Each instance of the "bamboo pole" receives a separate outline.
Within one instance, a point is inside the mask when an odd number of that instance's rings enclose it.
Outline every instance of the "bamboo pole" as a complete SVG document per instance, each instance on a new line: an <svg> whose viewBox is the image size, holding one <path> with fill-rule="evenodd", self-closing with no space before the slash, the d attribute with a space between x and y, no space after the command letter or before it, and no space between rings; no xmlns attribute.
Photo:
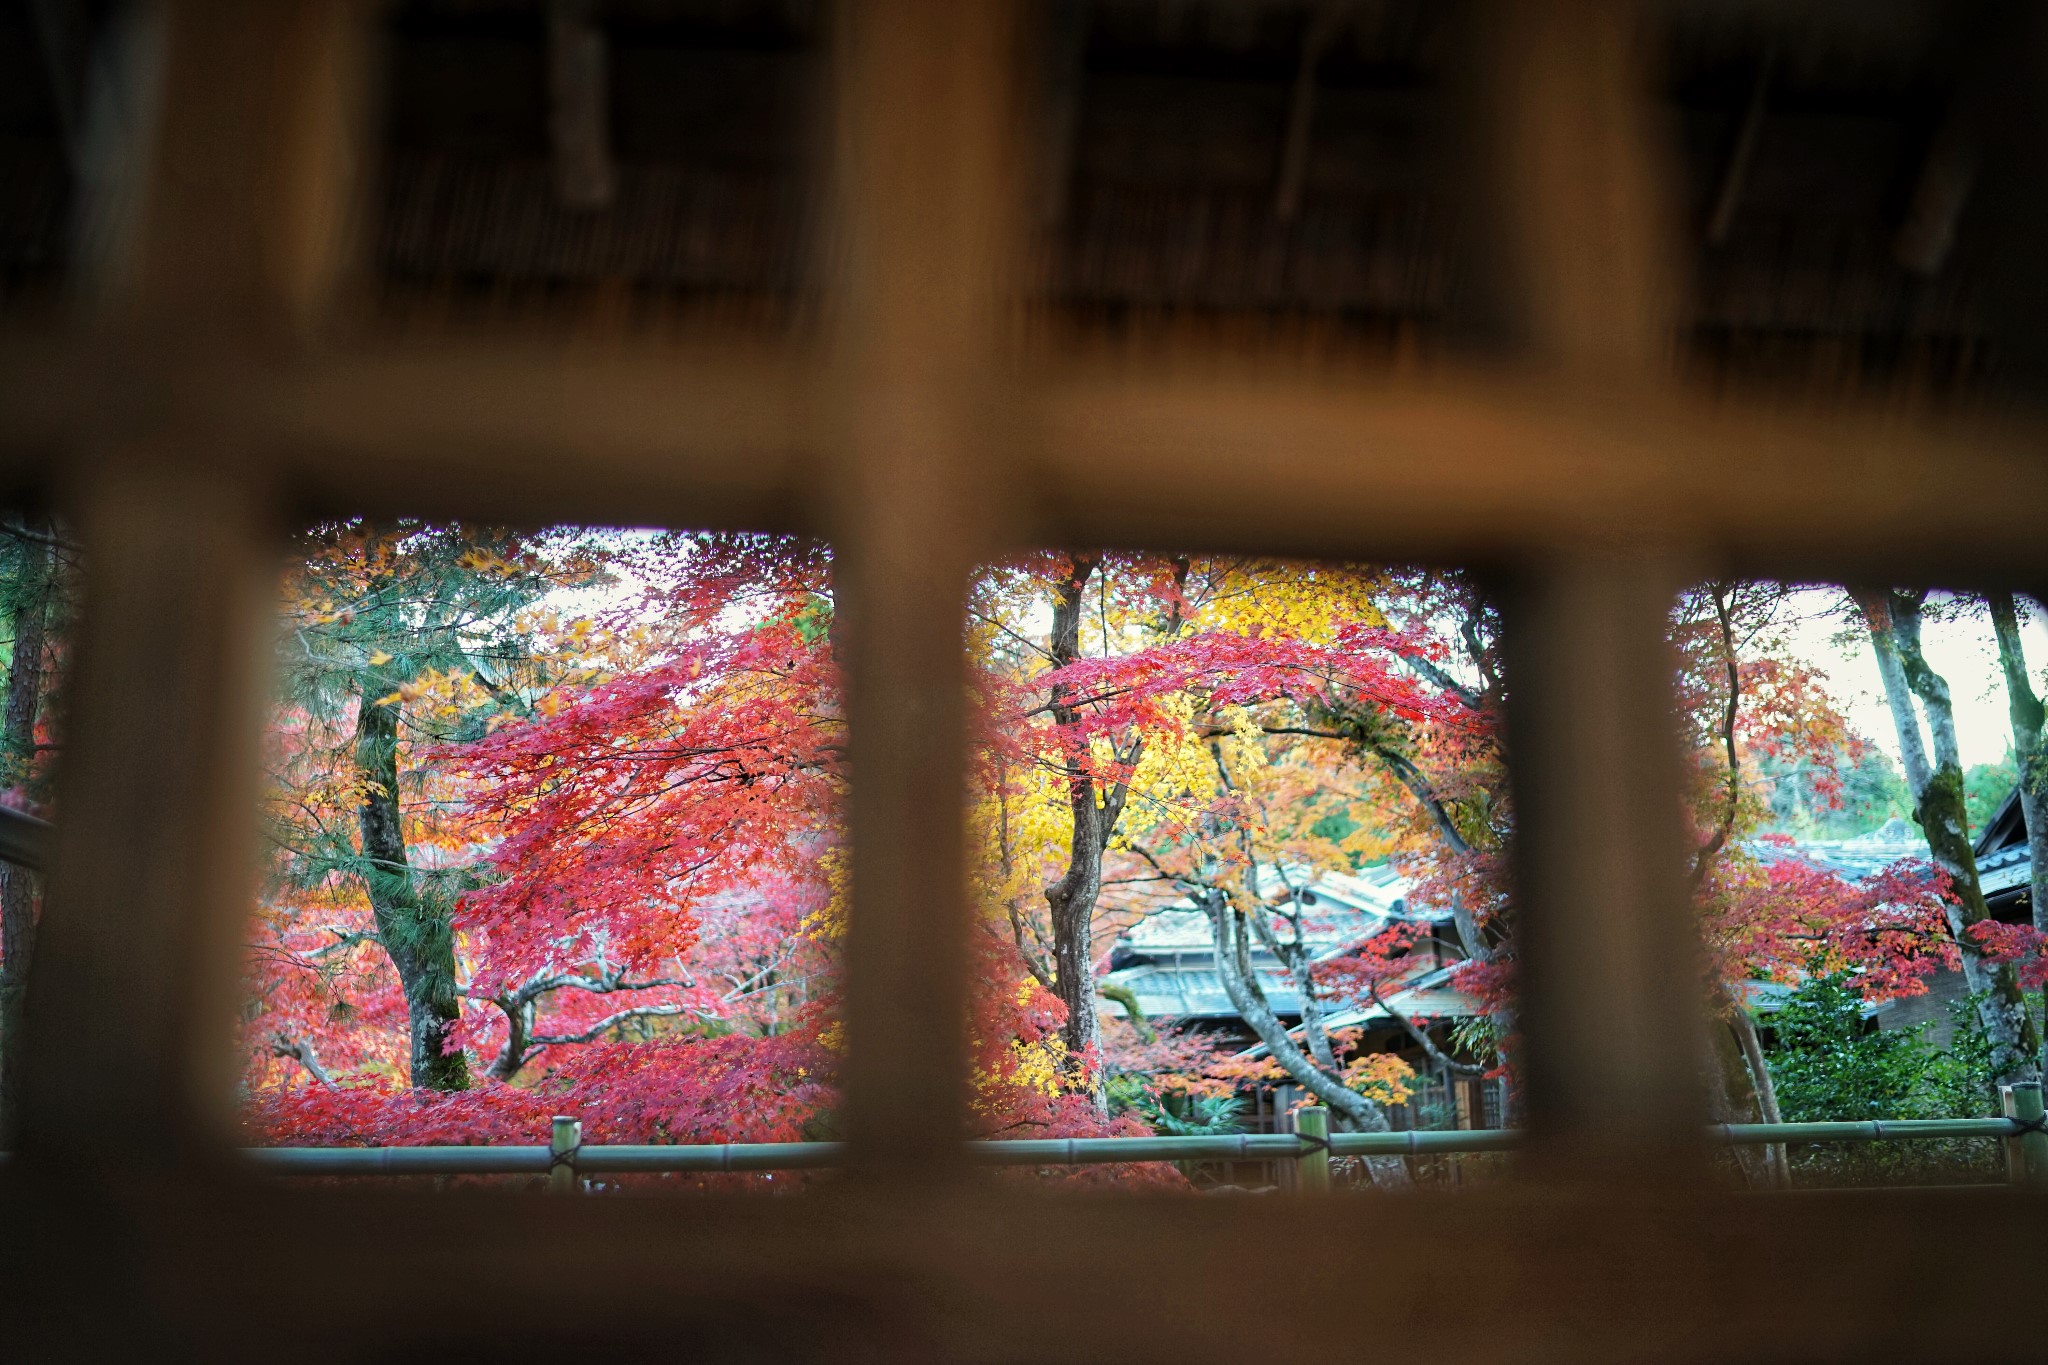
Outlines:
<svg viewBox="0 0 2048 1365"><path fill-rule="evenodd" d="M577 1192L579 1177L579 1155L581 1147L581 1124L579 1120L566 1116L554 1116L551 1125L551 1138L548 1150L548 1189L552 1194L567 1194Z"/></svg>
<svg viewBox="0 0 2048 1365"><path fill-rule="evenodd" d="M846 1162L846 1144L833 1142L684 1145L579 1145L580 1125L567 1118L557 1120L556 1140L548 1146L466 1146L367 1148L247 1148L246 1158L275 1173L304 1175L437 1174L530 1174L570 1170L577 1176L605 1173L712 1173L827 1168ZM1303 1110L1318 1116L1297 1133L1178 1137L1022 1139L963 1143L964 1159L973 1165L1056 1166L1175 1161L1272 1160L1302 1163L1331 1156L1410 1156L1512 1150L1522 1145L1524 1132L1514 1129L1322 1134L1312 1125L1327 1125L1326 1110ZM1709 1143L1740 1145L1823 1142L2014 1138L2014 1123L2004 1118L1712 1125L1703 1134ZM2024 1136L2048 1149L2048 1133L2029 1133ZM557 1162L560 1152L572 1153L572 1162ZM569 1124L573 1136L562 1138L561 1124ZM1328 1150L1304 1138L1322 1138Z"/></svg>
<svg viewBox="0 0 2048 1365"><path fill-rule="evenodd" d="M1325 1107L1311 1106L1300 1111L1296 1117L1296 1132L1304 1148L1296 1163L1297 1187L1302 1193L1327 1194L1331 1187L1329 1132L1329 1112Z"/></svg>
<svg viewBox="0 0 2048 1365"><path fill-rule="evenodd" d="M2015 1183L2048 1189L2048 1133L2042 1126L2047 1115L2040 1083L2019 1083L2001 1087L2001 1099L2005 1118L2013 1123L2015 1130L2007 1141L2008 1177Z"/></svg>
<svg viewBox="0 0 2048 1365"><path fill-rule="evenodd" d="M2011 1132L2004 1142L2006 1177L2009 1183L2018 1184L2023 1182L2023 1157L2017 1132ZM2014 1119L2016 1112L2016 1103L2012 1087L2008 1085L2000 1085L1999 1090L2001 1111L2006 1120Z"/></svg>

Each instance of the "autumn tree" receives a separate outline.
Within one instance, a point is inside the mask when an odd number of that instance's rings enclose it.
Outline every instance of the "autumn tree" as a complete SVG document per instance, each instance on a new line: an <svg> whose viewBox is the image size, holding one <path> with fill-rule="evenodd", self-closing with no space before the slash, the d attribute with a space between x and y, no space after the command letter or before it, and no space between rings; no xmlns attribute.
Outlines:
<svg viewBox="0 0 2048 1365"><path fill-rule="evenodd" d="M1746 1004L1734 994L1740 981L1773 973L1778 964L1760 961L1731 907L1758 908L1735 893L1755 870L1742 839L1754 831L1766 809L1745 779L1745 751L1798 752L1809 761L1808 773L1824 788L1835 781L1830 768L1812 766L1815 752L1832 759L1831 735L1816 735L1798 706L1767 708L1758 693L1791 677L1795 691L1805 677L1776 657L1758 658L1757 641L1788 596L1779 584L1717 581L1683 594L1673 614L1672 633L1679 664L1680 711L1695 760L1687 805L1693 829L1687 880L1710 952L1706 998L1712 1016L1705 1067L1712 1115L1720 1121L1782 1121L1761 1041ZM1781 1148L1738 1153L1737 1160L1754 1175L1782 1184L1790 1178ZM1806 725L1805 743L1790 742L1781 729L1786 721Z"/></svg>
<svg viewBox="0 0 2048 1365"><path fill-rule="evenodd" d="M1072 552L1045 557L1035 565L1050 603L1045 644L1030 646L1045 662L1043 703L1030 709L1050 717L1055 753L1026 760L1050 762L1054 780L1063 793L1068 823L1063 863L1042 892L1050 918L1049 951L1041 955L1028 946L1021 913L1013 900L1010 910L1014 940L1036 979L1059 999L1067 1011L1062 1036L1070 1057L1093 1057L1101 1044L1095 974L1094 921L1103 886L1104 861L1130 796L1130 779L1145 756L1148 735L1142 725L1106 726L1101 723L1103 697L1085 695L1066 674L1084 658L1082 626L1091 605L1091 583L1098 612L1099 649L1138 649L1178 638L1189 564L1183 557L1164 566L1168 581L1150 602L1133 602L1126 584L1116 583L1116 627L1111 626L1109 600L1117 567L1100 552ZM1001 609L990 599L978 606L986 621ZM1005 626L1012 639L1022 638L1015 627ZM1007 830L1008 806L998 812ZM1102 1099L1099 1083L1093 1087L1099 1105Z"/></svg>
<svg viewBox="0 0 2048 1365"><path fill-rule="evenodd" d="M1986 596L2006 692L2018 797L2027 837L2030 860L2029 906L2035 939L2032 950L2038 958L2042 941L2048 940L2048 733L2048 712L2032 683L2021 637L2021 608L2012 592L1995 592ZM2044 992L2044 1025L2048 1025L2048 992Z"/></svg>
<svg viewBox="0 0 2048 1365"><path fill-rule="evenodd" d="M560 689L543 698L534 715L444 755L451 770L466 779L468 817L496 831L491 880L465 896L458 920L476 939L469 994L498 1008L505 1031L494 1073L509 1080L537 1046L592 1038L632 1018L727 1019L750 1010L765 1029L793 1023L800 1008L824 997L821 940L835 935L841 863L837 834L845 743L831 633L828 563L817 546L793 555L774 537L698 537L667 545L665 565L643 554L639 568L665 577L645 604L640 664L605 680ZM621 1005L598 1017L561 1017L549 1034L533 1031L541 999L620 993ZM715 978L707 982L688 963L709 929L715 930L700 965Z"/></svg>
<svg viewBox="0 0 2048 1365"><path fill-rule="evenodd" d="M1319 867L1349 866L1347 842L1360 830L1377 832L1366 789L1399 765L1376 760L1370 776L1348 763L1353 735L1312 722L1339 704L1388 719L1464 715L1437 695L1430 657L1442 644L1392 630L1373 602L1388 580L1383 570L1239 560L1071 554L1012 565L985 578L974 604L987 703L1001 715L992 730L998 902L1039 983L1061 988L1077 1082L1099 1092L1099 1058L1081 1050L1097 1011L1091 926L1072 913L1050 915L1042 930L1028 915L1030 868L1050 868L1048 903L1057 913L1075 890L1097 897L1105 885L1153 882L1190 897L1209 911L1219 971L1234 1003L1283 1067L1357 1127L1384 1127L1376 1086L1338 1057L1319 1014L1327 984L1315 978L1296 883ZM1248 963L1256 945L1274 953L1307 1000L1304 1043L1296 1043L1274 1013ZM1385 745L1417 779L1421 770L1389 737Z"/></svg>
<svg viewBox="0 0 2048 1365"><path fill-rule="evenodd" d="M1420 891L1446 905L1465 960L1460 983L1488 1005L1486 1047L1503 1067L1516 1032L1512 987L1513 931L1508 865L1513 822L1502 730L1504 683L1499 664L1499 613L1470 574L1455 570L1389 571L1378 605L1397 628L1389 640L1396 658L1433 692L1436 707L1426 710L1387 704L1369 692L1335 688L1317 701L1310 717L1326 738L1341 740L1352 763L1382 772L1399 790L1389 793L1385 807L1401 812L1409 832L1407 847L1426 874ZM1444 1069L1472 1075L1486 1069L1446 1056L1413 1021L1400 1019L1405 1029ZM1399 1020L1399 1014L1375 995L1375 1002ZM1369 987L1373 972L1358 980Z"/></svg>
<svg viewBox="0 0 2048 1365"><path fill-rule="evenodd" d="M1948 681L1929 666L1922 645L1923 620L1928 604L1927 591L1893 589L1858 592L1854 600L1867 630L1899 744L1904 772L1915 803L1914 814L1927 840L1934 862L1949 877L1949 895L1944 902L1966 983L1979 1004L1979 1015L1995 1053L1994 1067L2002 1081L2038 1079L2040 1038L2025 1005L2013 965L1988 949L1977 927L1991 921L1979 879L1965 801L1964 778Z"/></svg>
<svg viewBox="0 0 2048 1365"><path fill-rule="evenodd" d="M510 1079L551 1092L599 1084L605 1072L578 1059L602 1054L626 1066L650 1107L620 1130L624 1141L703 1139L722 1099L751 1115L743 1135L795 1138L829 1093L831 1068L814 1007L827 992L836 864L830 845L839 733L821 600L781 571L822 562L775 542L608 533L520 537L474 528L345 527L313 540L291 582L290 697L273 735L279 875L259 948L250 1022L255 1054L288 1058L313 1084L256 1068L258 1125L270 1136L331 1133L353 1121L396 1141L445 1130L456 1110L421 1108L380 1087L390 1038L403 1039L400 1073L428 1092L474 1052L488 1061L473 1121L526 1109L491 1097ZM372 881L362 846L363 807L391 797L404 854L399 887ZM361 765L363 714L381 706L395 721L396 777ZM648 1028L673 1023L717 1047L668 1048ZM760 1093L772 1075L790 1078L773 1107ZM396 955L385 946L386 929L415 932ZM425 1060L418 1040L431 1027L441 1040Z"/></svg>
<svg viewBox="0 0 2048 1365"><path fill-rule="evenodd" d="M1956 962L1956 946L1944 916L1945 875L1926 861L1907 859L1860 879L1845 877L1802 856L1787 835L1769 832L1779 817L1777 783L1796 773L1800 800L1810 819L1826 819L1851 796L1847 782L1874 770L1874 745L1853 730L1822 675L1787 642L1786 626L1812 607L1810 590L1774 582L1720 581L1704 584L1681 597L1672 618L1681 717L1694 760L1686 802L1694 845L1688 875L1707 967L1706 994L1713 1020L1704 1067L1714 1114L1725 1121L1781 1121L1774 1083L1750 1008L1737 992L1753 981L1795 985L1816 970L1847 973L1866 1003L1924 992L1928 978ZM1781 1148L1737 1152L1736 1158L1752 1175L1782 1184L1789 1174Z"/></svg>
<svg viewBox="0 0 2048 1365"><path fill-rule="evenodd" d="M431 776L414 765L419 747L481 730L491 716L517 715L546 680L519 614L557 586L584 580L593 571L587 550L561 538L533 540L490 528L353 522L317 527L299 540L287 578L280 648L283 712L274 740L270 830L276 855L271 915L288 921L360 901L369 908L369 927L321 926L333 940L305 951L320 959L370 944L388 960L402 991L409 1080L418 1087L457 1091L471 1083L467 1059L453 1036L461 1014L453 922L454 903L467 884L462 860L447 855L471 839L450 807L424 788ZM311 1038L283 1033L276 1047L321 1074ZM290 949L277 949L267 960L289 962Z"/></svg>
<svg viewBox="0 0 2048 1365"><path fill-rule="evenodd" d="M252 1121L270 1141L420 1141L529 1132L547 1112L581 1112L597 1142L783 1140L831 1135L838 1039L836 963L845 916L838 811L846 782L844 724L838 702L829 557L821 547L774 537L685 535L609 540L604 553L621 583L539 633L607 638L604 666L559 679L515 709L480 703L470 720L416 749L413 819L425 846L462 853L453 924L459 997L468 1005L453 1038L490 1062L476 1089L458 1094L398 1091L359 1069L327 1067L331 1083L267 1084L257 1092ZM1103 1120L1071 1086L1058 1041L1067 1014L1047 990L1018 991L1016 951L1007 939L981 934L977 948L988 960L972 1021L975 1131L987 1136L1144 1132L1133 1120ZM338 1050L389 1030L368 1015L392 1003L336 966L328 998L357 1012L330 1033ZM363 965L361 944L332 955ZM309 979L298 971L271 973L282 984Z"/></svg>

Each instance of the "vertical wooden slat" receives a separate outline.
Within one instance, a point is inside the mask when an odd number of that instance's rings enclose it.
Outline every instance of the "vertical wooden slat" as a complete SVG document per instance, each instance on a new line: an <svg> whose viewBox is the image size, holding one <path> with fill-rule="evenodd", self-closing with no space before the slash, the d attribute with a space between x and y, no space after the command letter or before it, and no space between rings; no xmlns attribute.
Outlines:
<svg viewBox="0 0 2048 1365"><path fill-rule="evenodd" d="M274 610L276 533L264 457L177 413L178 390L145 386L79 439L94 445L79 499L86 562L78 685L72 694L59 796L61 834L28 1005L24 1151L62 1149L126 1164L161 1165L228 1135L239 958L252 887L265 624ZM172 0L157 16L156 74L125 95L158 103L130 111L133 182L107 190L123 216L111 225L97 296L106 333L126 338L131 358L235 366L272 362L319 322L343 270L362 104L362 7L351 0Z"/></svg>
<svg viewBox="0 0 2048 1365"><path fill-rule="evenodd" d="M616 195L617 174L611 151L609 93L609 40L597 21L592 0L551 0L549 11L550 136L553 146L556 193L565 207L589 210L606 208Z"/></svg>
<svg viewBox="0 0 2048 1365"><path fill-rule="evenodd" d="M1001 230L1013 225L1008 91L1014 67L1014 17L1005 3L962 5L946 0L873 0L845 6L839 32L834 392L842 457L833 491L852 754L852 907L847 959L849 1044L846 1124L856 1163L870 1171L937 1173L955 1164L963 1120L966 977L963 826L965 689L961 604L966 575L985 547L978 501L989 497L1000 428L988 419L997 285L1006 261Z"/></svg>
<svg viewBox="0 0 2048 1365"><path fill-rule="evenodd" d="M1523 565L1507 625L1513 687L1511 730L1521 882L1521 1005L1530 1123L1546 1133L1605 1149L1679 1144L1697 1120L1701 979L1680 876L1680 814L1667 616L1680 581L1662 552L1581 545ZM1675 309L1676 218L1649 100L1649 41L1641 6L1621 0L1505 0L1490 11L1484 45L1513 327L1534 359L1574 386L1657 384L1669 358Z"/></svg>
<svg viewBox="0 0 2048 1365"><path fill-rule="evenodd" d="M1616 1146L1678 1143L1700 1120L1697 1076L1703 982L1681 882L1681 832L1675 718L1670 699L1674 663L1663 630L1680 577L1662 560L1632 552L1579 549L1532 568L1506 605L1521 923L1520 1005L1530 1126L1546 1134L1593 1145L1603 1157Z"/></svg>
<svg viewBox="0 0 2048 1365"><path fill-rule="evenodd" d="M188 347L196 340L263 351L279 337L301 334L320 320L349 259L347 224L360 174L366 69L365 6L357 0L308 0L284 5L257 0L175 0L165 5L155 51L162 69L153 91L159 107L131 110L122 132L141 141L139 154L117 158L137 176L137 184L109 187L124 215L110 230L97 291L113 320ZM130 100L151 95L139 85Z"/></svg>
<svg viewBox="0 0 2048 1365"><path fill-rule="evenodd" d="M1662 146L1650 102L1648 42L1641 5L1627 0L1500 0L1484 10L1477 37L1486 106L1479 122L1498 181L1487 198L1497 211L1510 324L1538 358L1574 369L1630 375L1658 366L1669 355L1676 300L1675 213L1668 147Z"/></svg>
<svg viewBox="0 0 2048 1365"><path fill-rule="evenodd" d="M257 703L264 638L259 626L276 570L248 490L237 481L153 461L110 466L89 488L80 527L86 547L85 612L58 796L59 836L48 901L29 987L23 1151L168 1166L200 1141L227 1137L239 954L251 902L257 787Z"/></svg>

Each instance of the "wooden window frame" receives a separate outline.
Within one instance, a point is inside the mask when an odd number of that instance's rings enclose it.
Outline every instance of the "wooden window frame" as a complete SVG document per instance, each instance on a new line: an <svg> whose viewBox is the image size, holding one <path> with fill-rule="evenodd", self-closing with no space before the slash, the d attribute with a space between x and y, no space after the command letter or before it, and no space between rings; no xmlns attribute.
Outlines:
<svg viewBox="0 0 2048 1365"><path fill-rule="evenodd" d="M162 96L96 308L75 330L0 339L0 476L55 490L91 546L58 851L39 958L20 1148L0 1177L0 1325L71 1345L176 1342L196 1357L402 1358L431 1344L528 1356L605 1349L1021 1360L1107 1356L1223 1361L1241 1350L1219 1307L1253 1305L1300 1352L1432 1359L1985 1356L2039 1343L1980 1301L2033 1256L2040 1203L2014 1192L1737 1196L1702 1178L1693 948L1676 874L1679 831L1662 624L1671 591L1700 569L2039 583L2048 475L2036 426L1849 407L1825 415L1697 396L1669 377L1671 239L1627 6L1582 0L1501 4L1492 92L1526 352L1514 365L1398 379L1332 365L1304 375L1248 350L1092 358L1016 344L1003 286L1020 277L1018 12L993 0L863 0L845 5L834 43L834 186L821 327L781 340L663 342L348 337L348 251L369 7L342 0L173 0L162 7ZM283 528L306 510L403 511L515 521L737 526L828 535L838 549L854 768L845 1179L802 1199L532 1201L386 1190L309 1191L258 1182L228 1157L236 946L249 889L268 602ZM971 566L1010 547L1048 543L1192 545L1485 563L1502 574L1515 676L1532 1150L1517 1181L1448 1198L1241 1201L1052 1197L976 1175L962 1161L966 935L962 595ZM1413 1269L1412 1295L1359 1296L1365 1261ZM1957 485L2001 491L1967 503L1927 494Z"/></svg>

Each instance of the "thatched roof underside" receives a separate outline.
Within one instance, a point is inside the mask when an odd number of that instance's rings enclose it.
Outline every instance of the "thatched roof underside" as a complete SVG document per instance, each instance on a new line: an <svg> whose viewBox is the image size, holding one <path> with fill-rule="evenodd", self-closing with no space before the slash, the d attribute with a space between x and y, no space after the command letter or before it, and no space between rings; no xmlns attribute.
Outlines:
<svg viewBox="0 0 2048 1365"><path fill-rule="evenodd" d="M1485 220L1463 191L1477 179L1458 118L1467 25L1454 6L1406 0L1344 6L1278 0L1102 0L1042 5L1032 90L1042 128L1025 175L1044 311L1067 324L1106 330L1163 323L1311 328L1427 351L1487 335ZM389 18L381 165L363 219L384 312L396 320L595 314L629 326L726 313L783 325L806 314L827 167L819 150L830 32L828 7L810 0L616 0L596 7L608 54L607 133L614 180L602 207L564 202L551 132L547 7L494 0L414 0ZM2001 367L1999 299L2032 297L2012 281L2029 203L2000 189L2015 117L1994 95L2014 83L1997 24L1966 4L1671 5L1663 9L1660 96L1690 229L1685 329L1695 358L1720 371L1942 389L1977 386ZM65 272L73 185L52 93L57 79L21 0L6 0L0 25L0 290L16 301L49 289ZM1929 236L1927 186L1961 147L1974 172ZM1298 118L1310 52L1311 116Z"/></svg>

